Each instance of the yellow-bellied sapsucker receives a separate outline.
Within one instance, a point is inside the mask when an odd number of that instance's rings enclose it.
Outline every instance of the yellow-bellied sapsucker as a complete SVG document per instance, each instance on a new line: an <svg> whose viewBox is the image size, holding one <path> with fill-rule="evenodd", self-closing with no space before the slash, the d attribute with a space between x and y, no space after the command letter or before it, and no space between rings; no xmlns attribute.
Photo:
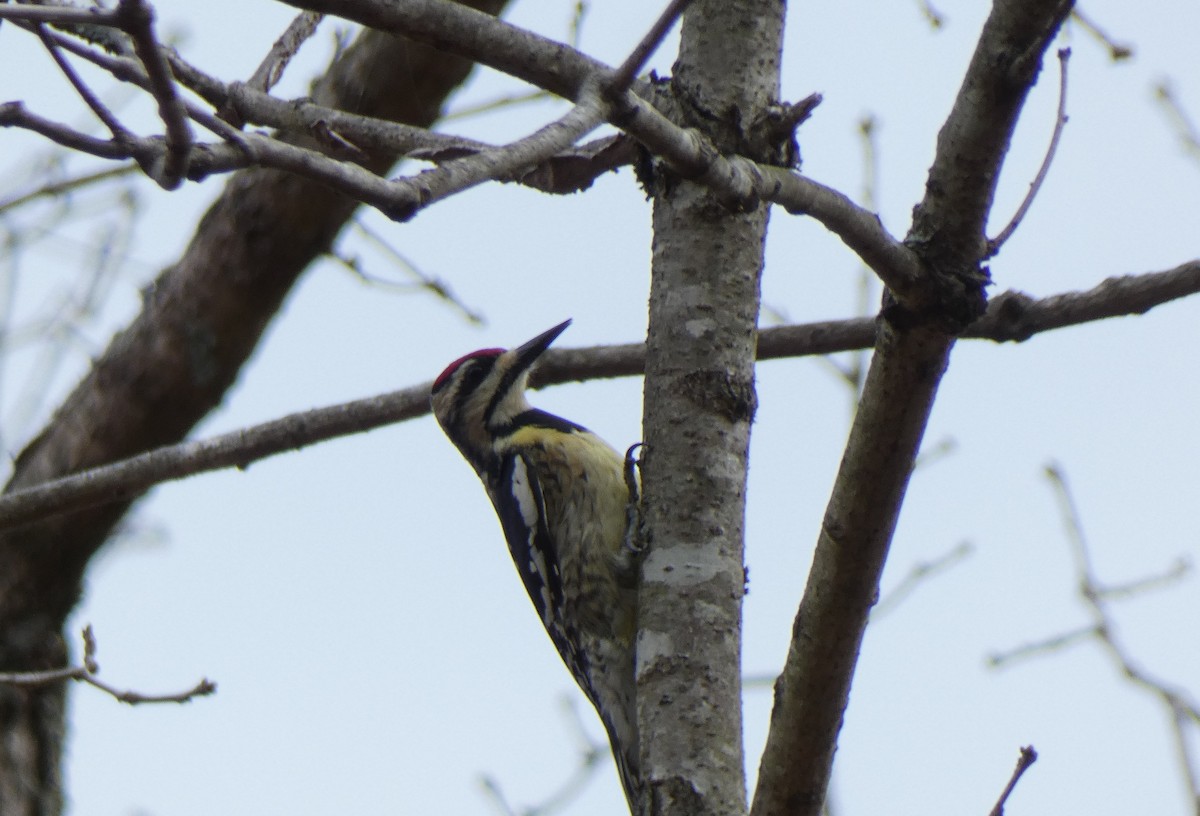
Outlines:
<svg viewBox="0 0 1200 816"><path fill-rule="evenodd" d="M432 385L431 404L438 423L479 475L498 515L514 564L554 645L604 723L631 811L637 815L640 790L635 704L634 647L637 611L637 563L627 535L627 508L636 489L630 461L584 427L530 406L525 396L528 375L535 362L569 324L568 320L512 350L483 349L452 362Z"/></svg>

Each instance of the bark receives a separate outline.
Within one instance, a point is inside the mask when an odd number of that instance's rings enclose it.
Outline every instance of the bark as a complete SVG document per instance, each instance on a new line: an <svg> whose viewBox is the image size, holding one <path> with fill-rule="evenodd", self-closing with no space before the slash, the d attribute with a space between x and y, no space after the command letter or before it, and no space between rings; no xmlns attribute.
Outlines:
<svg viewBox="0 0 1200 816"><path fill-rule="evenodd" d="M643 565L638 648L638 716L647 813L727 816L745 812L740 672L744 505L750 425L755 408L754 369L766 209L735 214L720 205L707 188L660 171L655 192L652 279L646 364L644 510L649 552ZM768 106L777 102L784 5L775 0L700 0L685 13L680 50L671 89L688 125L701 129L724 152L751 152L755 158L777 154L779 147L758 127Z"/></svg>
<svg viewBox="0 0 1200 816"><path fill-rule="evenodd" d="M223 398L303 269L329 246L357 204L317 184L278 172L258 169L235 174L197 228L196 235L181 259L146 289L142 313L116 337L39 436L19 455L7 491L22 488L178 441ZM50 669L66 664L63 622L77 601L85 567L131 506L132 499L54 517L0 533L0 666L11 671ZM399 38L368 32L339 59L312 93L318 103L426 127L436 118L447 95L465 79L472 63ZM64 736L65 689L60 685L33 689L0 687L0 813L39 816L61 813L63 802L60 762ZM395 161L395 156L376 152L363 164L380 173ZM503 8L504 0L477 0L473 5L492 14Z"/></svg>
<svg viewBox="0 0 1200 816"><path fill-rule="evenodd" d="M868 613L877 598L879 581L912 469L956 335L984 313L986 272L980 265L987 252L985 224L1012 131L1049 45L1070 9L1070 0L997 0L983 31L953 108L941 132L924 199L914 210L913 226L906 240L919 260L923 275L907 292L887 292L874 354L857 414L822 525L785 665L775 685L775 702L752 809L753 816L815 816L821 811Z"/></svg>

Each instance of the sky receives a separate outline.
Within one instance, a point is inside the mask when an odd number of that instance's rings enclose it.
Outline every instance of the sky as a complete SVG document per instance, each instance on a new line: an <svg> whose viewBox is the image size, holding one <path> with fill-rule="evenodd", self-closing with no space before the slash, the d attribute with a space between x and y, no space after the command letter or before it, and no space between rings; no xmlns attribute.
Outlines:
<svg viewBox="0 0 1200 816"><path fill-rule="evenodd" d="M126 707L90 688L72 690L67 772L71 814L97 816L235 813L498 813L479 780L493 778L514 810L546 800L577 767L585 735L603 734L524 599L492 511L474 475L429 417L158 488L135 508L128 532L96 558L71 629L94 625L104 679L145 692L178 691L207 676L219 693L184 706ZM1043 470L1053 461L1066 473L1102 583L1122 585L1200 555L1197 407L1200 323L1194 298L1128 317L1039 335L1023 345L958 343L927 432L925 449L951 446L915 472L883 580L884 598L919 565L937 562L966 542L969 554L917 588L869 627L837 756L833 795L839 814L987 813L1007 779L1022 744L1041 754L1010 800L1008 813L1191 813L1161 704L1125 681L1094 642L991 670L986 657L1086 626L1063 519ZM418 289L369 285L330 260L315 265L296 289L224 405L201 425L194 438L427 381L472 348L515 345L570 316L562 347L643 339L650 253L649 205L627 169L572 197L554 198L511 186L485 185L434 206L406 225L364 212L362 222L487 318L484 327ZM996 286L1042 296L1090 288L1109 276L1164 270L1197 256L1200 161L1186 154L1152 89L1167 78L1187 111L1200 120L1194 41L1200 7L1183 1L1147 7L1106 1L1082 9L1135 56L1119 63L1076 25L1055 46L1071 46L1068 123L1048 178L1024 223L990 266ZM864 162L858 122L876 120L877 210L891 233L902 237L987 8L958 0L937 3L945 25L933 30L917 3L792 5L782 91L792 101L819 90L825 100L799 134L805 174L863 201ZM40 230L46 208L12 213L1 224L24 235L23 252L2 259L12 346L0 375L0 424L6 449L14 455L140 304L139 288L179 254L222 179L168 193L138 184L139 220L125 252L111 246L101 308L69 330L44 401L23 400L24 386L48 359L37 328L46 313L70 314L108 232L103 195L79 194L77 206L95 214ZM803 358L760 365L748 497L744 672L768 676L779 670L852 411L852 394L827 360ZM815 222L774 212L768 241L762 325L853 317L861 272L855 257ZM226 80L248 78L295 11L273 2L156 2L160 31L179 34L184 56ZM1145 671L1200 696L1197 577L1113 604L1119 638ZM556 387L534 395L534 404L590 427L620 449L640 438L640 381L626 379ZM1003 172L988 232L1002 229L1036 174L1053 126L1059 75L1051 58L1029 100ZM74 94L26 34L0 26L0 101L21 98L42 115L84 122ZM612 0L593 4L582 21L581 48L612 65L622 60L658 13L658 5ZM544 102L448 122L442 129L495 142L527 134L566 109ZM20 186L48 146L23 133L0 132L0 199ZM327 20L286 74L278 94L298 97L330 54L335 23ZM572 3L518 0L507 19L551 37L566 37ZM618 813L623 801L611 765L603 765L563 814ZM745 752L751 785L770 716L770 690L756 685L745 691ZM336 247L378 277L403 281L406 272L353 230ZM450 105L458 111L525 86L482 70ZM156 127L149 104L137 99L121 110L145 133ZM651 64L668 75L674 38Z"/></svg>

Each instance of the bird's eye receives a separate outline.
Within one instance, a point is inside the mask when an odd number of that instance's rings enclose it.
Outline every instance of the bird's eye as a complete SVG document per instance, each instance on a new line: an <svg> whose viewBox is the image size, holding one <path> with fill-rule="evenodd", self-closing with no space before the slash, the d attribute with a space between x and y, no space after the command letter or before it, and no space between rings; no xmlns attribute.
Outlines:
<svg viewBox="0 0 1200 816"><path fill-rule="evenodd" d="M494 356L484 358L474 358L464 363L464 372L462 378L462 385L460 390L462 394L470 393L476 390L492 369L496 360Z"/></svg>
<svg viewBox="0 0 1200 816"><path fill-rule="evenodd" d="M462 385L459 393L468 393L476 388L492 369L496 360L503 351L499 349L485 349L466 355L450 364L436 379L431 389L431 393L437 393L461 372Z"/></svg>

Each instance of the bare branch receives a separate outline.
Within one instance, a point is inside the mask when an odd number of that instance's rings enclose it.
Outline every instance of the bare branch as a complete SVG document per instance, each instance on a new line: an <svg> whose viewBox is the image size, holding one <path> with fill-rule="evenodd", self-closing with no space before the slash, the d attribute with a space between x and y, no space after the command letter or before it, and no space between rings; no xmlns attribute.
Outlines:
<svg viewBox="0 0 1200 816"><path fill-rule="evenodd" d="M943 14L927 0L916 0L919 6L923 15L932 29L941 29L945 22L945 18Z"/></svg>
<svg viewBox="0 0 1200 816"><path fill-rule="evenodd" d="M1009 341L1021 342L1039 332L1094 320L1127 315L1142 314L1154 307L1200 291L1200 260L1194 260L1163 272L1111 277L1092 289L1083 292L1069 293L1036 300L1023 293L1010 291L992 299L986 314L967 329L962 336L992 339L998 342Z"/></svg>
<svg viewBox="0 0 1200 816"><path fill-rule="evenodd" d="M949 116L941 130L923 201L915 209L906 242L918 273L906 291L893 291L885 303L871 365L825 514L777 689L751 813L755 816L816 816L824 799L863 636L916 457L956 335L986 312L986 275L980 264L986 245L984 230L998 176L1023 104L1041 66L1043 55L1070 9L1070 0L1016 0L993 5ZM879 273L890 288L892 279Z"/></svg>
<svg viewBox="0 0 1200 816"><path fill-rule="evenodd" d="M1100 28L1093 20L1077 7L1072 10L1071 18L1076 22L1089 34L1107 48L1112 61L1116 62L1133 57L1134 52L1133 48L1126 44L1116 42L1111 36Z"/></svg>
<svg viewBox="0 0 1200 816"><path fill-rule="evenodd" d="M312 133L335 155L363 149L387 149L453 165L390 182L355 165L328 157L319 152L256 133L240 133L188 102L187 109L191 117L233 143L229 145L195 144L186 174L193 180L254 165L285 170L319 181L401 220L440 199L490 178L521 183L551 193L567 193L585 189L597 175L632 162L634 155L628 144L613 138L570 150L572 133L577 138L591 128L596 102L585 112L578 109L526 139L500 148L472 140L435 134L427 130L354 115L308 103L282 101L243 85L225 86L172 55L172 68L185 84L237 118ZM120 78L150 90L150 81L135 61L94 51L54 33L56 44L90 60ZM137 140L126 153L137 153L140 163L152 166L162 161L165 146L155 140ZM555 145L561 145L565 152L536 161ZM119 147L105 150L106 158L120 156Z"/></svg>
<svg viewBox="0 0 1200 816"><path fill-rule="evenodd" d="M0 496L0 530L40 518L127 498L159 483L225 467L245 467L259 459L326 440L422 416L428 412L428 383L380 396L296 414L209 439L165 447L110 464ZM1119 315L1145 312L1152 306L1200 291L1200 261L1165 272L1109 279L1094 289L1036 300L1021 293L1007 292L993 300L988 314L968 330L967 336L998 341L1027 339L1037 332ZM833 353L869 347L875 343L876 321L870 317L762 329L759 339L758 360L767 360ZM576 349L550 349L531 378L535 389L562 383L642 374L645 349L641 343Z"/></svg>
<svg viewBox="0 0 1200 816"><path fill-rule="evenodd" d="M297 132L317 133L324 131L349 137L356 148L367 150L384 150L407 154L419 149L486 149L492 145L468 139L435 133L427 129L377 118L358 115L305 100L281 100L241 83L224 83L195 68L169 49L165 49L173 73L180 83L200 96L215 108L223 110L232 106L239 116L252 123ZM91 49L62 34L52 32L48 35L60 46L108 71L116 78L150 90L149 80L140 63L132 59L112 55Z"/></svg>
<svg viewBox="0 0 1200 816"><path fill-rule="evenodd" d="M245 468L253 461L314 442L416 417L428 413L428 388L426 384L385 395L301 413L201 441L160 448L121 461L69 476L41 485L10 493L0 498L0 507L12 506L14 513L0 522L0 526L11 526L49 515L128 499L164 480L181 478L201 471L229 467Z"/></svg>
<svg viewBox="0 0 1200 816"><path fill-rule="evenodd" d="M46 49L82 99L108 129L114 140L119 141L130 138L131 134L81 79L68 60L63 56L54 40L49 36L44 26L39 25L36 29L36 33Z"/></svg>
<svg viewBox="0 0 1200 816"><path fill-rule="evenodd" d="M276 40L268 54L247 82L248 86L258 91L267 92L278 82L291 59L295 56L302 44L313 35L325 15L312 12L301 12L291 23L283 34Z"/></svg>
<svg viewBox="0 0 1200 816"><path fill-rule="evenodd" d="M1052 463L1046 466L1046 476L1052 486L1061 511L1074 562L1079 595L1092 621L1088 627L1049 639L1039 644L1023 647L1006 654L993 656L989 662L994 668L1012 660L1041 654L1087 639L1099 643L1119 672L1131 683L1158 698L1170 716L1171 727L1178 757L1191 799L1200 802L1200 790L1197 786L1197 773L1185 731L1189 723L1200 726L1200 705L1190 697L1185 689L1174 687L1154 677L1135 663L1129 652L1117 638L1115 621L1107 605L1107 596L1097 577L1081 518L1063 471L1058 465Z"/></svg>
<svg viewBox="0 0 1200 816"><path fill-rule="evenodd" d="M406 220L422 209L453 194L498 177L506 177L532 167L569 147L604 122L599 92L594 89L582 95L579 103L560 119L545 126L529 136L511 143L448 162L434 169L427 170L409 179L398 180L390 183L394 195L384 213L398 220Z"/></svg>
<svg viewBox="0 0 1200 816"><path fill-rule="evenodd" d="M627 91L641 69L692 0L671 0L643 38L613 74L605 91L611 94L622 94Z"/></svg>
<svg viewBox="0 0 1200 816"><path fill-rule="evenodd" d="M1019 759L1010 779L989 816L1003 816L1004 807L1018 782L1025 772L1038 758L1036 750L1031 746L1026 746L1021 748Z"/></svg>
<svg viewBox="0 0 1200 816"><path fill-rule="evenodd" d="M1178 136L1186 151L1194 158L1200 158L1200 132L1177 98L1171 85L1168 81L1164 80L1156 85L1154 92L1170 124Z"/></svg>
<svg viewBox="0 0 1200 816"><path fill-rule="evenodd" d="M581 747L579 761L569 776L558 785L556 790L549 794L542 802L515 810L509 805L498 780L488 774L480 777L480 786L500 813L510 816L552 816L563 811L576 800L590 780L611 757L610 749L607 743L599 743L591 739L584 728L573 698L564 695L563 704L565 716L572 725Z"/></svg>
<svg viewBox="0 0 1200 816"><path fill-rule="evenodd" d="M120 11L100 7L78 8L63 6L48 6L14 5L0 5L0 19L55 25L72 25L103 26L121 28Z"/></svg>
<svg viewBox="0 0 1200 816"><path fill-rule="evenodd" d="M358 258L334 255L337 261L354 274L369 284L408 290L416 287L430 293L454 307L470 322L477 325L484 325L487 321L482 313L470 307L457 296L444 279L427 273L401 252L385 237L367 226L362 219L356 219L350 223L352 228L393 260L396 265L407 271L414 280L408 284L384 279L367 274Z"/></svg>
<svg viewBox="0 0 1200 816"><path fill-rule="evenodd" d="M214 694L217 688L214 682L204 679L191 688L180 692L153 695L115 687L98 679L99 666L95 658L96 642L90 623L84 628L82 636L85 648L81 665L43 671L17 672L0 672L0 683L18 686L39 686L69 680L84 682L105 692L120 702L132 705L152 703L187 703L198 697Z"/></svg>
<svg viewBox="0 0 1200 816"><path fill-rule="evenodd" d="M570 47L457 3L440 0L407 0L403 3L386 3L375 0L286 0L286 4L297 8L334 15L376 30L403 34L417 41L425 42L516 77L574 102L586 82L599 73L608 74L612 69Z"/></svg>
<svg viewBox="0 0 1200 816"><path fill-rule="evenodd" d="M1104 601L1117 600L1123 600L1172 585L1188 577L1191 573L1191 563L1186 557L1181 557L1160 573L1110 586L1099 586L1095 588L1096 599Z"/></svg>
<svg viewBox="0 0 1200 816"><path fill-rule="evenodd" d="M1004 668L1013 663L1050 653L1062 651L1098 635L1100 630L1094 625L1088 625L1031 643L1024 644L1004 652L996 652L988 656L985 661L987 666L994 669Z"/></svg>
<svg viewBox="0 0 1200 816"><path fill-rule="evenodd" d="M196 180L253 163L294 172L325 183L399 220L407 219L432 202L490 178L502 178L535 162L529 156L543 158L548 130L506 148L483 148L466 140L439 137L336 112L277 100L246 86L225 86L170 54L171 66L182 82L223 109L230 104L244 119L281 127L301 121L310 131L329 134L331 143L348 135L357 146L366 143L401 152L411 152L415 138L428 145L503 151L422 177L386 181L311 153L299 153L290 146L278 147L259 134L246 134L246 140L255 139L252 150L224 151L199 145L187 176ZM682 176L708 185L729 208L750 210L763 200L775 201L791 212L811 215L844 240L898 294L918 291L920 266L912 252L884 230L877 216L858 206L837 191L782 168L761 166L741 157L725 158L697 131L681 129L632 92L601 107L600 115L625 129ZM388 30L399 26L412 36L436 37L440 46L457 32L466 40L452 42L463 53L496 65L577 101L584 99L585 87L605 87L612 82L613 70L568 48L462 6L428 0L383 8L362 0L337 5L340 13L354 12L353 19ZM131 70L131 60L78 50L118 77L151 88L139 67ZM164 160L162 145L144 140L138 143L138 161L152 168ZM521 69L530 56L520 50L526 47L556 68L549 73L533 68ZM454 23L446 31L431 29L423 13ZM794 107L801 119L816 101L815 97ZM120 151L109 149L107 153L88 151L109 158L123 157ZM480 52L481 42L497 50ZM593 171L603 172L612 166L600 164ZM314 0L306 5L321 6L324 0ZM572 190L587 185L577 181Z"/></svg>
<svg viewBox="0 0 1200 816"><path fill-rule="evenodd" d="M166 148L162 163L148 172L155 181L166 190L174 190L183 179L192 142L192 135L183 105L176 92L172 75L154 34L152 9L142 0L119 0L116 13L123 29L131 36L136 54L141 61L150 83L150 90L158 105L159 114L165 126Z"/></svg>
<svg viewBox="0 0 1200 816"><path fill-rule="evenodd" d="M1116 639L1116 627L1108 608L1104 603L1080 515L1066 481L1065 472L1057 465L1052 463L1046 466L1046 475L1052 486L1059 502L1075 562L1080 595L1092 617L1097 637L1120 670L1130 681L1157 696L1172 710L1179 709L1187 712L1189 717L1200 723L1200 706L1190 700L1183 690L1170 688L1163 682L1153 678L1133 663L1126 650Z"/></svg>
<svg viewBox="0 0 1200 816"><path fill-rule="evenodd" d="M726 158L698 131L678 127L633 91L611 101L604 115L669 164L681 177L707 185L728 208L751 211L763 200L774 201L792 212L811 215L844 240L895 292L906 295L919 291L920 265L911 251L885 231L876 215L856 206L843 194L779 167L761 166L741 157ZM290 0L289 5L340 15L380 30L399 31L486 64L577 102L590 82L603 88L613 83L613 69L564 45L446 0L416 0L402 4L383 4L367 0ZM415 211L397 199L386 212L402 217Z"/></svg>
<svg viewBox="0 0 1200 816"><path fill-rule="evenodd" d="M1069 48L1064 48L1057 51L1060 67L1060 79L1059 100L1055 124L1046 154L1026 196L1008 224L995 238L989 241L986 257L994 257L1016 230L1026 215L1047 175L1057 149L1063 131L1068 120L1066 113L1067 89L1067 65L1071 52Z"/></svg>
<svg viewBox="0 0 1200 816"><path fill-rule="evenodd" d="M68 149L108 159L127 159L138 153L152 148L143 140L136 140L131 144L120 144L111 140L98 139L76 130L67 125L52 121L27 110L20 100L0 104L0 127L18 127L32 131Z"/></svg>
<svg viewBox="0 0 1200 816"><path fill-rule="evenodd" d="M18 194L0 201L0 214L11 211L41 198L56 197L83 188L133 174L139 170L136 164L127 164L48 183L28 192Z"/></svg>
<svg viewBox="0 0 1200 816"><path fill-rule="evenodd" d="M935 306L943 313L942 320L961 320L963 327L978 317L985 304L984 290L989 278L981 263L988 255L985 229L1004 162L1022 106L1041 69L1043 55L1074 4L1069 0L1055 0L1038 4L1031 2L994 6L950 114L938 137L938 154L927 181L925 198L914 210L912 226L904 242L915 249L925 267L931 271L922 291L896 294L901 305L912 312Z"/></svg>
<svg viewBox="0 0 1200 816"><path fill-rule="evenodd" d="M879 601L870 613L870 620L873 624L880 618L892 612L924 582L952 568L970 556L975 548L968 542L961 542L949 551L929 562L919 562L913 565L906 576L892 589L890 593Z"/></svg>
<svg viewBox="0 0 1200 816"><path fill-rule="evenodd" d="M796 173L780 168L754 165L741 157L735 159L745 172L757 177L762 197L782 206L791 214L805 214L814 218L836 235L873 270L890 290L898 295L914 295L921 290L922 268L919 260L912 250L887 232L877 215L857 205L840 192ZM713 164L733 164L730 160L722 159Z"/></svg>

